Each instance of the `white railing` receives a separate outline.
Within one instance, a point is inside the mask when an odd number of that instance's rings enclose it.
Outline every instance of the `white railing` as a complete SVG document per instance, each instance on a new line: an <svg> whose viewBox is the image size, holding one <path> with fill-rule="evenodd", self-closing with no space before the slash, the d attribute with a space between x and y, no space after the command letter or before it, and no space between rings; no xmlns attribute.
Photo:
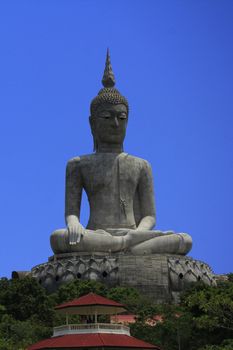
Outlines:
<svg viewBox="0 0 233 350"><path fill-rule="evenodd" d="M119 334L130 335L130 332L129 327L123 325L117 324L94 323L91 323L87 324L71 324L54 327L53 332L53 337L58 336L69 334L83 334L104 333Z"/></svg>

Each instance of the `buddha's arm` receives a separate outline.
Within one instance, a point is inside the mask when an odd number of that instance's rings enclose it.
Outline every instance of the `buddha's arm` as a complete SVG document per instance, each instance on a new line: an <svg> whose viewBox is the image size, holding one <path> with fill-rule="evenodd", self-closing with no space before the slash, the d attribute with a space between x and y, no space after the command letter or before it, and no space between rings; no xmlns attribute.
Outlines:
<svg viewBox="0 0 233 350"><path fill-rule="evenodd" d="M69 234L69 242L71 245L79 242L82 234L84 234L85 228L79 223L80 212L82 193L83 186L82 185L82 179L80 169L80 158L74 158L68 162L66 170L66 178L65 211L65 217L68 230Z"/></svg>
<svg viewBox="0 0 233 350"><path fill-rule="evenodd" d="M137 228L137 230L152 230L155 225L155 217L151 216L147 216L143 218L140 222Z"/></svg>
<svg viewBox="0 0 233 350"><path fill-rule="evenodd" d="M141 219L137 228L137 230L151 230L155 226L156 220L155 210L154 197L153 183L152 172L151 167L149 163L145 161L144 165L141 171L140 182L139 180L138 190L140 207L141 215Z"/></svg>

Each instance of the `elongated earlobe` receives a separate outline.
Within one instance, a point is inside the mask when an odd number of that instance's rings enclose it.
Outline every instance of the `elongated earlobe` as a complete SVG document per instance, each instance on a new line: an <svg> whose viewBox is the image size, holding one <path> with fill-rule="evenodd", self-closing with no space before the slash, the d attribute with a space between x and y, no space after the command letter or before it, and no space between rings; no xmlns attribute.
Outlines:
<svg viewBox="0 0 233 350"><path fill-rule="evenodd" d="M98 145L95 135L95 125L94 118L95 117L91 116L89 118L90 128L91 126L91 131L93 138L93 152L97 151L98 149Z"/></svg>

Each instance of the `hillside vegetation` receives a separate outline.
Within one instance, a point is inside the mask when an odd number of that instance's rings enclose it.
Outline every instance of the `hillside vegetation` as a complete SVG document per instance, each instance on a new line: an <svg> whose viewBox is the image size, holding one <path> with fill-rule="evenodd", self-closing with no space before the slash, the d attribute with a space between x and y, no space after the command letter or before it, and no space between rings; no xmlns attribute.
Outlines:
<svg viewBox="0 0 233 350"><path fill-rule="evenodd" d="M54 312L54 306L63 302L92 292L120 302L126 305L129 313L137 315L137 322L131 325L131 335L157 345L166 350L233 350L233 279L231 273L227 282L223 282L216 287L211 287L197 284L185 292L182 296L180 305L157 305L146 299L136 289L123 287L109 288L99 282L77 280L63 286L55 293L49 295L34 279L28 278L21 280L14 280L0 279L0 350L24 350L27 346L40 340L51 336L53 326L62 324L64 320ZM154 326L150 326L147 321L156 315L160 315L163 321L158 323Z"/></svg>

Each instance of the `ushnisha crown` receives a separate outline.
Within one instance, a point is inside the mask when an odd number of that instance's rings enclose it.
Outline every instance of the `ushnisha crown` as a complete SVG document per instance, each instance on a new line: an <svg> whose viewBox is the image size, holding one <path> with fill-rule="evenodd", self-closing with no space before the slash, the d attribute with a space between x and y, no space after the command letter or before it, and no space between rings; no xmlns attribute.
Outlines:
<svg viewBox="0 0 233 350"><path fill-rule="evenodd" d="M106 59L105 68L102 80L102 85L103 83L104 88L101 89L96 97L92 100L90 108L91 112L91 115L94 115L98 107L103 104L106 103L115 104L113 105L120 104L124 104L126 107L128 112L129 109L128 102L126 98L120 94L120 92L114 87L115 85L115 79L110 60L109 49L107 49L107 54Z"/></svg>

